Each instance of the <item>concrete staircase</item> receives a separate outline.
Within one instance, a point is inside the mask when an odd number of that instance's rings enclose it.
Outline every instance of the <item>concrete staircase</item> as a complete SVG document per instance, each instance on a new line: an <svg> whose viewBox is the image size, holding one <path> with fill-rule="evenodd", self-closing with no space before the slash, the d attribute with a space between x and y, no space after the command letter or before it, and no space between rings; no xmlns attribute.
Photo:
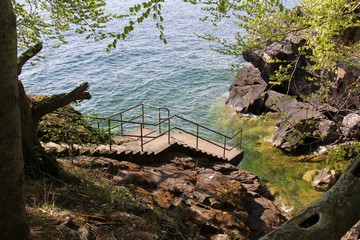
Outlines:
<svg viewBox="0 0 360 240"><path fill-rule="evenodd" d="M181 152L210 159L227 161L237 166L243 157L243 150L241 149L242 133L241 129L236 132L233 136L228 136L192 121L178 115L170 115L170 110L166 108L153 106L142 103L105 118L91 118L95 123L98 132L107 135L107 139L111 139L111 143L98 145L84 146L73 144L71 148L75 147L79 154L86 154L107 156L116 159L134 161L145 161L159 157L162 153ZM218 143L210 140L203 136L204 132L211 135L217 139L223 139L223 143ZM51 151L55 148L66 148L66 145L58 147L51 144L44 144L44 147ZM228 142L239 141L235 144L229 147ZM193 130L184 130L189 128ZM70 134L78 134L73 132ZM148 115L149 111L152 114Z"/></svg>
<svg viewBox="0 0 360 240"><path fill-rule="evenodd" d="M93 153L102 152L102 156L107 150L110 157L121 160L122 159L137 161L148 160L145 158L155 158L163 153L182 152L200 156L216 160L220 160L227 161L234 165L238 165L242 159L243 155L243 150L236 148L229 150L224 150L220 143L206 141L195 136L182 131L171 132L170 139L168 134L161 135L159 132L154 132L150 129L144 128L142 133L144 137L143 140L143 152L141 148L141 134L139 129L126 133L132 137L120 136L115 137L115 144L110 145L100 145L92 150ZM229 149L231 147L225 146Z"/></svg>

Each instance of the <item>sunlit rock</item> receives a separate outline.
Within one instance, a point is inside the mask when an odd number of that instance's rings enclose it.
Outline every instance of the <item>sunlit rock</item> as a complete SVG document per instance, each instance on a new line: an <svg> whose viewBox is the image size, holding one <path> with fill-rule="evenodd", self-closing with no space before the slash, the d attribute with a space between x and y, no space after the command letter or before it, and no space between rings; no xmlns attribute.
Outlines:
<svg viewBox="0 0 360 240"><path fill-rule="evenodd" d="M336 183L338 176L334 170L331 170L327 167L319 171L318 175L315 176L312 182L312 186L316 189L321 191L325 191L329 189L330 187Z"/></svg>

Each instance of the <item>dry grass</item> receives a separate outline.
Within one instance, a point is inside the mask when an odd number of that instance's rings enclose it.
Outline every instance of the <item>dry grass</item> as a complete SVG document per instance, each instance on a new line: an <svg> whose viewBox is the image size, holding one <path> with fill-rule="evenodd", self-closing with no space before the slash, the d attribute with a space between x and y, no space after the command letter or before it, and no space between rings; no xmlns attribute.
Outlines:
<svg viewBox="0 0 360 240"><path fill-rule="evenodd" d="M114 184L105 170L84 168L72 164L66 160L59 160L60 164L63 170L60 179L27 180L25 191L32 238L36 240L55 239L127 239L187 239L179 221L171 212L143 202L132 193L127 186Z"/></svg>

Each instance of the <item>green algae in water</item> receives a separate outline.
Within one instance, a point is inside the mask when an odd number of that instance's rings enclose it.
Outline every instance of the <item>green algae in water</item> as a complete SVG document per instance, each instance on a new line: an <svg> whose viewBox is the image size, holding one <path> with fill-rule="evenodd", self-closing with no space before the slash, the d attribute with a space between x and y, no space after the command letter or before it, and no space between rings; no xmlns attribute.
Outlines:
<svg viewBox="0 0 360 240"><path fill-rule="evenodd" d="M286 207L288 210L292 209L291 213L294 213L302 209L319 198L322 194L312 188L310 183L306 182L302 178L305 172L312 169L316 169L319 163L313 163L307 162L301 157L293 156L285 154L279 149L276 148L270 143L261 139L257 141L259 145L253 150L259 153L259 158L255 159L245 159L240 165L241 168L248 170L258 175L261 179L269 188L275 196L275 202L281 207ZM253 165L250 169L247 163L249 161L254 161Z"/></svg>
<svg viewBox="0 0 360 240"><path fill-rule="evenodd" d="M316 169L319 163L307 161L308 157L306 155L302 156L295 156L285 153L281 150L272 146L271 140L275 127L275 121L271 120L264 121L258 117L244 116L240 116L231 109L223 106L216 108L213 118L217 129L219 128L227 134L235 132L239 129L243 129L243 136L242 147L244 150L244 157L239 167L255 174L261 179L275 196L275 203L280 207L292 214L296 213L320 197L322 193L317 191L312 188L310 183L303 180L302 178L305 172L309 170Z"/></svg>

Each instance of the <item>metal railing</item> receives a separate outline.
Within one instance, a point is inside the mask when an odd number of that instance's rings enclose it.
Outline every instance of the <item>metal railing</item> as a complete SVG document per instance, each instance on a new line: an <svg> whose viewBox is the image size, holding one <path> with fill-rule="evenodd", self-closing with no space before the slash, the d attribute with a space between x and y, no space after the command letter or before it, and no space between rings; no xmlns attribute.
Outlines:
<svg viewBox="0 0 360 240"><path fill-rule="evenodd" d="M232 136L231 137L214 130L197 123L194 122L183 117L177 115L173 115L173 116L169 118L172 119L178 118L190 124L195 126L196 132L196 134L193 133L181 127L177 127L177 126L171 128L171 130L176 129L187 133L195 137L196 137L196 149L199 149L199 139L200 139L209 143L215 146L219 147L223 149L223 158L227 157L226 156L226 151L230 151L237 147L241 150L242 136L242 129L238 131ZM212 141L204 137L200 136L200 130L203 129L212 133L224 139L223 141L223 145L221 145L214 141ZM227 146L228 140L236 139L234 138L238 136L240 135L240 140L233 145L231 146Z"/></svg>
<svg viewBox="0 0 360 240"><path fill-rule="evenodd" d="M162 107L157 107L142 103L127 109L123 111L109 116L105 118L95 118L100 121L106 122L106 126L102 126L98 121L97 123L97 127L100 132L101 127L106 128L110 139L114 136L139 137L141 142L141 151L144 151L144 145L148 142L144 142L145 138L155 139L167 133L169 129L165 132L163 132L162 127L164 123L169 122L170 117L170 113L169 109ZM155 118L151 115L145 115L145 107L157 111L157 118ZM140 129L140 135L129 134L125 133L134 129ZM145 127L150 128L157 128L145 134L144 134L143 130ZM132 110L138 110L138 112L134 114L129 115L128 113L132 113ZM119 129L118 133L113 133L113 129ZM153 136L152 133L160 133L160 135ZM112 142L110 141L109 145L110 151L112 146ZM165 111L166 115L164 118L161 113ZM149 119L154 122L147 121ZM125 130L128 129L128 131Z"/></svg>
<svg viewBox="0 0 360 240"><path fill-rule="evenodd" d="M151 106L147 104L142 103L105 118L96 118L97 120L105 122L108 134L110 140L113 136L120 135L118 136L136 137L140 138L141 151L144 152L144 145L145 145L166 134L168 137L168 144L171 144L171 132L174 130L179 130L188 133L196 138L196 149L199 150L199 141L200 139L218 147L223 149L223 158L226 158L226 151L230 151L237 147L241 150L242 136L242 130L240 130L232 136L228 136L219 132L187 119L178 115L170 116L170 112L168 108ZM200 134L201 129L209 132L213 135L216 135L218 139L223 137L223 144L220 144L205 137ZM172 122L176 119L179 119L194 127L194 133L181 126L172 126ZM146 113L145 108L157 111L157 118L144 114ZM235 139L238 135L241 139L232 146L227 145L229 140ZM139 129L140 134L125 134L129 132L134 129ZM153 130L145 134L144 133L143 128L148 128ZM113 133L113 130L119 128L119 133ZM97 126L100 132L101 125L98 121ZM111 151L112 141L109 141L109 147ZM135 114L131 114L132 111L139 111ZM128 131L126 132L127 126L131 126ZM162 131L165 124L166 131ZM165 111L165 117L161 113ZM145 142L144 139L150 139ZM147 121L149 119L154 122Z"/></svg>

